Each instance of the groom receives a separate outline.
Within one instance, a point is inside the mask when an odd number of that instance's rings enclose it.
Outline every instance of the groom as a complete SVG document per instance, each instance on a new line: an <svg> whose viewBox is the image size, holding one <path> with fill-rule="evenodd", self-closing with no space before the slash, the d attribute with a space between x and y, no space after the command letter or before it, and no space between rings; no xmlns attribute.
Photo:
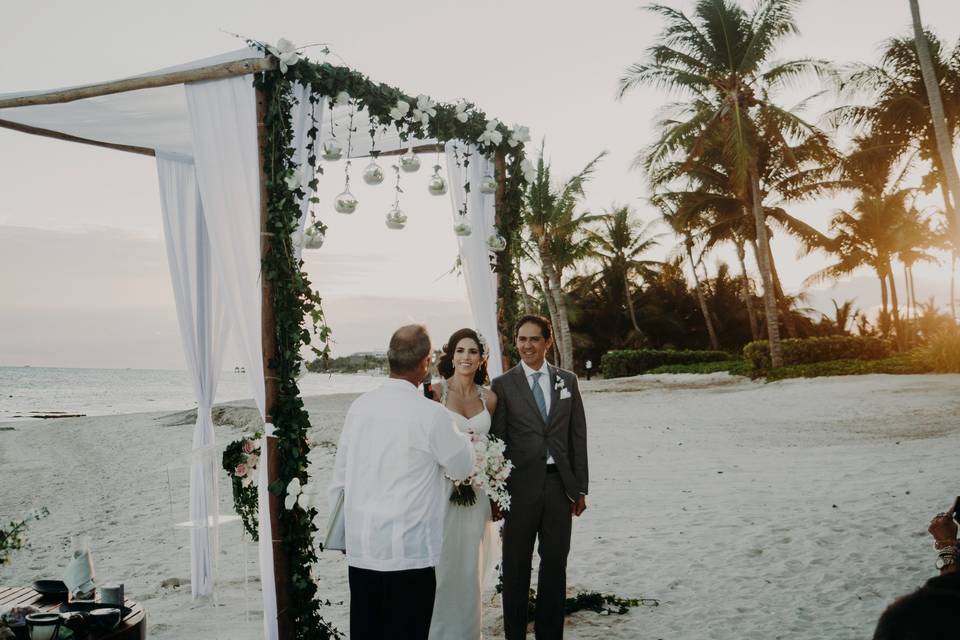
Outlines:
<svg viewBox="0 0 960 640"><path fill-rule="evenodd" d="M512 508L506 513L503 531L503 600L505 636L507 640L521 640L526 637L528 599L534 543L539 539L540 564L535 617L535 635L538 640L560 639L563 635L567 556L569 551L573 515L580 516L586 508L588 474L585 414L575 374L552 366L544 360L552 342L551 324L540 316L526 315L517 324L514 337L522 362L491 382L498 399L490 432L506 441L506 456L516 465L508 481Z"/></svg>

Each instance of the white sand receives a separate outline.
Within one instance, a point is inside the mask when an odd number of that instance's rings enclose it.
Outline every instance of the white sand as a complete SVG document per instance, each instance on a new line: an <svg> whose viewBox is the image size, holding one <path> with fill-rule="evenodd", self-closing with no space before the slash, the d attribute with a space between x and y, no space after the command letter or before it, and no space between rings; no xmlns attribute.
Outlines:
<svg viewBox="0 0 960 640"><path fill-rule="evenodd" d="M640 607L621 617L582 612L568 619L568 637L615 639L870 638L876 618L892 597L915 588L935 572L925 525L933 513L949 505L955 493L960 409L960 376L871 376L759 383L718 374L707 376L651 376L583 384L589 425L592 480L588 512L575 523L569 570L570 590L598 590L660 599L660 607ZM180 496L187 478L180 472L170 486L163 468L189 449L191 428L180 415L138 414L0 425L0 514L11 515L43 505L52 515L33 527L33 546L0 571L0 584L24 584L40 577L59 577L72 533L90 534L100 579L125 581L129 596L144 602L149 614L148 638L161 640L190 637L259 638L259 582L253 577L245 598L238 528L225 529L218 607L190 601L189 587L163 587L165 579L190 577L187 535L173 530L169 490ZM316 440L334 442L351 395L308 399ZM336 602L347 598L346 567L340 555L326 554L321 592ZM484 615L487 637L501 637L499 606L494 602ZM332 606L324 614L346 631L346 606ZM219 427L218 441L226 443L243 432L238 427ZM326 484L334 452L329 447L317 481ZM247 548L251 576L256 575L255 547ZM229 488L223 482L223 503L229 509Z"/></svg>

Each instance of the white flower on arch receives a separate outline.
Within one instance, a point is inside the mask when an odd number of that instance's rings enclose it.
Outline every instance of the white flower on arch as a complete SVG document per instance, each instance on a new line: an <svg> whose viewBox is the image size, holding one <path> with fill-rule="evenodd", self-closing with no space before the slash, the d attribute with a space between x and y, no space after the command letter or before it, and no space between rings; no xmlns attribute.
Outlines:
<svg viewBox="0 0 960 640"><path fill-rule="evenodd" d="M280 38L275 46L267 46L268 51L278 59L280 69L282 74L286 74L289 67L295 65L299 60L299 55L293 42L284 38Z"/></svg>
<svg viewBox="0 0 960 640"><path fill-rule="evenodd" d="M488 122L484 131L478 139L478 142L482 144L487 144L498 145L502 142L503 136L497 129L500 124L499 120L493 119Z"/></svg>

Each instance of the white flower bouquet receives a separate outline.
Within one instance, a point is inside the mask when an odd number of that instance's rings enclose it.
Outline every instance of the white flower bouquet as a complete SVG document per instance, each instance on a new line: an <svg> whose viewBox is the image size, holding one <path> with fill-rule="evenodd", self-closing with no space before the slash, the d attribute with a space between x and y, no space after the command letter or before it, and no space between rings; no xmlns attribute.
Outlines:
<svg viewBox="0 0 960 640"><path fill-rule="evenodd" d="M510 496L507 490L506 483L514 464L505 457L505 443L494 436L471 435L475 457L473 472L465 481L454 481L454 488L449 501L460 506L470 506L476 503L478 490L482 491L504 512L510 509Z"/></svg>

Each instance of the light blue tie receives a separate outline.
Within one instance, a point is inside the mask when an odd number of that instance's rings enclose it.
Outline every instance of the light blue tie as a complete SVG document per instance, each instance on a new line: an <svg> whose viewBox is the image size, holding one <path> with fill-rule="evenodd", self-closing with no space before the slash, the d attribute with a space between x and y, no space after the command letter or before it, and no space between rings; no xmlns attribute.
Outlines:
<svg viewBox="0 0 960 640"><path fill-rule="evenodd" d="M545 400L542 389L539 383L539 379L544 374L541 372L536 372L532 374L533 381L532 390L534 399L545 424L547 421L547 413Z"/></svg>

